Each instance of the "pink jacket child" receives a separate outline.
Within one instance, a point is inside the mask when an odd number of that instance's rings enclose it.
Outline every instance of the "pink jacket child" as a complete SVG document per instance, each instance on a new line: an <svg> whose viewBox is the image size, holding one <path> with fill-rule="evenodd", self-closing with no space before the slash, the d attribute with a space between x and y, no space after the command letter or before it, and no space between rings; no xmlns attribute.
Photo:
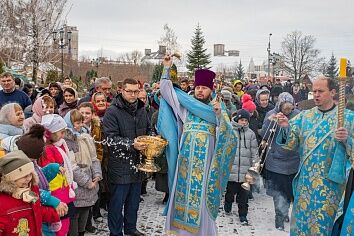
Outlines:
<svg viewBox="0 0 354 236"><path fill-rule="evenodd" d="M50 170L43 172L48 181L49 189L53 195L68 205L69 210L67 216L61 217L62 227L60 231L56 232L56 236L66 236L68 233L70 225L70 217L74 216L75 212L74 199L75 201L75 194L74 189L78 186L73 180L73 173L70 155L71 155L63 138L65 134L65 129L67 126L63 118L56 114L42 116L42 124L46 129L45 138L46 136L46 146L42 157L38 161L39 166L43 167L51 163L57 163L65 168L65 173L52 174L56 172Z"/></svg>

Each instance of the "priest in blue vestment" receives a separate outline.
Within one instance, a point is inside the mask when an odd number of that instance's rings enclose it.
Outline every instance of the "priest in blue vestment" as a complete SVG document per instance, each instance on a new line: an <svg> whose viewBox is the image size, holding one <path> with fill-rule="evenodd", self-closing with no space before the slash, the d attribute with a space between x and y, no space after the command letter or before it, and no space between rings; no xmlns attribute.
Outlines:
<svg viewBox="0 0 354 236"><path fill-rule="evenodd" d="M280 113L277 116L279 120L279 124L282 128L277 138L277 142L284 148L292 150L298 150L300 154L300 164L298 172L293 181L294 200L290 228L290 235L296 236L319 235L331 236L335 221L342 213L342 205L344 193L350 167L350 161L354 161L354 113L349 110L345 110L344 121L344 127L337 128L338 107L336 105L333 98L336 92L335 82L331 78L322 77L317 79L313 83L313 90L314 100L316 107L302 112L289 121L286 116Z"/></svg>
<svg viewBox="0 0 354 236"><path fill-rule="evenodd" d="M167 55L164 59L164 68L160 84L160 94L161 92L159 115L157 125L157 130L162 137L168 140L169 144L166 149L166 154L168 165L168 181L170 192L170 198L165 211L167 216L165 228L167 235L179 235L183 236L198 235L205 235L212 236L217 235L216 219L218 212L222 195L226 187L232 163L235 156L237 139L230 123L224 104L216 99L212 100L212 96L215 73L206 69L200 69L195 72L195 90L194 97L190 96L174 85L170 79L170 68L172 64L171 58Z"/></svg>

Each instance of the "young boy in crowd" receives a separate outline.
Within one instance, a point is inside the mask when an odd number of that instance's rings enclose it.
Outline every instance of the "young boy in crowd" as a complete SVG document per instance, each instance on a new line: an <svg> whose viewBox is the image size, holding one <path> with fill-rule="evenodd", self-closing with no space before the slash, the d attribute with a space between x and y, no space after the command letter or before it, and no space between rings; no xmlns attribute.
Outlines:
<svg viewBox="0 0 354 236"><path fill-rule="evenodd" d="M232 124L235 131L238 137L238 144L237 153L231 170L226 192L225 199L224 209L227 214L231 213L232 208L232 204L234 200L235 195L237 195L238 209L239 218L243 226L248 224L247 216L248 212L248 198L249 192L241 187L248 169L252 166L253 161L258 158L258 146L256 136L254 132L248 127L250 118L250 113L244 109L240 109L232 119Z"/></svg>

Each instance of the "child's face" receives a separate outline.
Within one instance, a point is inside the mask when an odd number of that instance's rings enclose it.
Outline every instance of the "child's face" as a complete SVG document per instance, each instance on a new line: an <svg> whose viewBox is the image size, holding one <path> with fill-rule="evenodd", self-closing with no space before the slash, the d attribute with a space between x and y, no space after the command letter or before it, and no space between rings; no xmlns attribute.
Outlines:
<svg viewBox="0 0 354 236"><path fill-rule="evenodd" d="M30 187L30 182L31 182L33 177L32 173L30 174L29 174L21 178L14 181L17 187L20 188L26 188Z"/></svg>
<svg viewBox="0 0 354 236"><path fill-rule="evenodd" d="M52 134L51 138L52 142L56 142L65 137L65 129L63 129L61 130L56 132Z"/></svg>
<svg viewBox="0 0 354 236"><path fill-rule="evenodd" d="M238 120L238 124L240 124L242 126L247 126L249 122L248 121L246 118L241 118Z"/></svg>
<svg viewBox="0 0 354 236"><path fill-rule="evenodd" d="M45 105L44 103L43 107L43 111L45 115L50 114L54 114L54 104L52 103L48 103L48 105Z"/></svg>
<svg viewBox="0 0 354 236"><path fill-rule="evenodd" d="M84 117L84 121L83 121L85 125L90 125L90 124L92 120L93 114L90 108L88 107L81 107L79 110L79 111L82 115Z"/></svg>
<svg viewBox="0 0 354 236"><path fill-rule="evenodd" d="M83 126L83 121L75 121L73 124L73 126L76 131L80 131Z"/></svg>

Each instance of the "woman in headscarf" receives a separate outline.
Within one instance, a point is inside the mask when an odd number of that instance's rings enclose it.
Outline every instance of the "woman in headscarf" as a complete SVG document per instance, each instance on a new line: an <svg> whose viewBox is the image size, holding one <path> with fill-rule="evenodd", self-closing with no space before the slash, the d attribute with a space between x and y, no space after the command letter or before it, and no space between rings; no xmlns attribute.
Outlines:
<svg viewBox="0 0 354 236"><path fill-rule="evenodd" d="M52 98L48 95L44 95L44 96L38 98L34 103L32 107L33 114L32 117L25 119L24 124L24 128L26 131L30 129L34 124L38 124L41 123L42 117L43 116L48 114L52 114L54 113L55 105L54 99Z"/></svg>
<svg viewBox="0 0 354 236"><path fill-rule="evenodd" d="M273 197L275 212L275 226L277 229L284 230L284 222L289 222L288 213L291 201L293 201L292 181L298 169L300 160L298 152L284 149L274 141L268 144L269 152L266 158L264 175L266 192L269 196ZM289 120L299 113L300 111L295 108L295 101L291 94L284 92L279 95L275 108L267 113L262 127L261 134L263 137L263 143L266 140L272 140L269 136L269 129L275 121L272 120L272 117L280 112L287 116ZM280 127L276 126L274 137L277 137Z"/></svg>
<svg viewBox="0 0 354 236"><path fill-rule="evenodd" d="M92 104L96 114L100 119L101 123L102 122L105 112L109 106L109 104L107 101L107 99L104 93L100 92L97 92L92 95L91 104Z"/></svg>
<svg viewBox="0 0 354 236"><path fill-rule="evenodd" d="M51 97L54 98L56 103L57 107L60 107L63 102L64 102L63 91L61 87L58 83L54 82L52 83L50 83L48 87Z"/></svg>
<svg viewBox="0 0 354 236"><path fill-rule="evenodd" d="M78 105L78 94L76 90L72 88L65 88L64 91L64 101L60 107L59 108L59 115L63 117L71 110L76 109Z"/></svg>
<svg viewBox="0 0 354 236"><path fill-rule="evenodd" d="M14 150L16 146L15 142L24 132L23 126L24 118L24 114L22 109L20 105L16 103L10 103L3 106L0 111L0 139L1 143L0 152L0 157L4 156L6 153Z"/></svg>

